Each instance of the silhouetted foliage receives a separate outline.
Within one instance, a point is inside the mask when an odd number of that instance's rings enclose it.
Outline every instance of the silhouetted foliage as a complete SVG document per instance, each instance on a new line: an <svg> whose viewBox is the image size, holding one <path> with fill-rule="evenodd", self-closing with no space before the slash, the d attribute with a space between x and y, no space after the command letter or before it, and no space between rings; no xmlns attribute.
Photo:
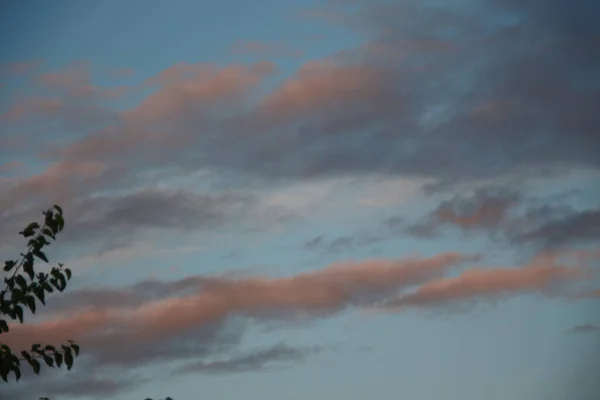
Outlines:
<svg viewBox="0 0 600 400"><path fill-rule="evenodd" d="M56 239L57 234L63 230L64 226L63 211L58 205L54 207L44 212L44 220L42 225L36 222L29 223L19 234L28 240L27 251L20 254L20 258L4 261L3 271L7 274L4 280L4 288L0 293L0 335L4 334L10 331L8 321L17 321L24 324L24 309L29 309L34 315L39 309L39 304L45 305L47 294L64 291L71 276L71 271L60 263L47 273L41 272L36 273L34 266L36 261L41 260L50 263L43 249ZM64 364L69 371L72 367L74 359L79 353L79 346L70 340L59 347L37 343L32 344L30 351L21 351L18 355L13 352L9 346L3 343L0 336L0 378L7 383L11 372L18 381L21 377L21 368L22 362L26 362L32 369L35 374L39 374L43 364L49 367L62 367Z"/></svg>
<svg viewBox="0 0 600 400"><path fill-rule="evenodd" d="M19 234L25 238L29 238L26 252L20 254L20 259L4 261L3 271L8 275L4 278L5 287L0 293L0 335L9 332L8 321L15 321L24 324L24 308L29 309L34 315L39 309L39 303L46 305L46 294L64 291L72 275L71 270L58 263L57 267L52 267L49 273L36 272L34 266L36 260L49 261L42 249L51 244L64 227L63 211L57 204L50 209L44 212L44 221L42 225L36 222L29 223ZM6 384L11 373L15 376L17 382L21 377L21 365L24 361L30 366L35 374L39 375L42 365L49 367L59 367L66 366L68 371L72 368L74 360L79 354L80 347L70 339L59 347L37 343L31 345L30 351L21 351L19 355L15 354L10 347L2 342L0 337L0 377ZM173 400L170 396L159 400ZM50 400L46 397L41 397L37 400ZM154 400L149 398L144 400Z"/></svg>

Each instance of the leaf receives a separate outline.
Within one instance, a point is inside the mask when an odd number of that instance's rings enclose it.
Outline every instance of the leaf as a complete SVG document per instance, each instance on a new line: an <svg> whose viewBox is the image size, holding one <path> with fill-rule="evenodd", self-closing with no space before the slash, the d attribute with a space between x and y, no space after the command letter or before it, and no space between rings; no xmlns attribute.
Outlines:
<svg viewBox="0 0 600 400"><path fill-rule="evenodd" d="M32 257L30 258L25 258L25 260L23 264L23 269L24 271L32 281L35 275L33 258ZM29 252L28 255L30 254Z"/></svg>
<svg viewBox="0 0 600 400"><path fill-rule="evenodd" d="M68 347L68 351L66 350L65 349L64 357L64 361L67 367L67 370L69 370L72 368L73 362L73 356L69 348Z"/></svg>
<svg viewBox="0 0 600 400"><path fill-rule="evenodd" d="M42 303L44 306L45 304L45 292L42 286L38 285L32 290L37 297Z"/></svg>
<svg viewBox="0 0 600 400"><path fill-rule="evenodd" d="M76 356L78 356L79 355L80 347L79 345L72 343L71 342L71 347L74 351Z"/></svg>
<svg viewBox="0 0 600 400"><path fill-rule="evenodd" d="M57 215L56 219L57 223L57 227L59 232L61 232L64 228L64 224L65 226L64 220L62 216L63 215Z"/></svg>
<svg viewBox="0 0 600 400"><path fill-rule="evenodd" d="M55 236L49 228L44 228L42 232L47 236L48 236L55 240L56 238Z"/></svg>
<svg viewBox="0 0 600 400"><path fill-rule="evenodd" d="M22 306L16 305L15 304L14 309L16 316L20 323L23 323L23 311L21 307Z"/></svg>
<svg viewBox="0 0 600 400"><path fill-rule="evenodd" d="M54 365L54 361L50 356L46 355L44 355L43 358L44 362L50 367L53 367Z"/></svg>
<svg viewBox="0 0 600 400"><path fill-rule="evenodd" d="M25 301L31 312L35 314L36 310L35 298L31 295L29 295L25 297Z"/></svg>
<svg viewBox="0 0 600 400"><path fill-rule="evenodd" d="M7 322L4 320L0 320L0 332L8 332L9 330L9 328Z"/></svg>
<svg viewBox="0 0 600 400"><path fill-rule="evenodd" d="M71 270L69 268L65 268L64 272L65 272L66 275L68 280L70 280L72 275Z"/></svg>
<svg viewBox="0 0 600 400"><path fill-rule="evenodd" d="M29 224L23 231L19 232L23 237L27 238L35 235L35 230L39 228L39 224L37 222L33 222Z"/></svg>
<svg viewBox="0 0 600 400"><path fill-rule="evenodd" d="M61 367L61 366L63 362L63 357L62 353L58 352L55 352L54 355L54 357L57 367Z"/></svg>
<svg viewBox="0 0 600 400"><path fill-rule="evenodd" d="M65 277L61 274L62 275L59 275L58 279L60 283L60 287L59 291L61 292L65 289L67 284L66 281Z"/></svg>
<svg viewBox="0 0 600 400"><path fill-rule="evenodd" d="M30 364L32 359L29 353L25 351L21 351L21 354L26 361Z"/></svg>
<svg viewBox="0 0 600 400"><path fill-rule="evenodd" d="M30 364L32 368L34 373L37 375L39 375L40 369L40 365L39 361L35 359L30 359L32 360L28 363Z"/></svg>
<svg viewBox="0 0 600 400"><path fill-rule="evenodd" d="M16 262L11 260L7 261L6 260L3 268L3 270L7 272L11 270L16 264Z"/></svg>
<svg viewBox="0 0 600 400"><path fill-rule="evenodd" d="M46 256L42 251L38 250L33 250L32 253L33 254L37 257L41 259L47 263L49 262Z"/></svg>
<svg viewBox="0 0 600 400"><path fill-rule="evenodd" d="M19 286L22 291L26 291L28 286L26 281L23 277L22 275L18 275L15 277L15 281Z"/></svg>
<svg viewBox="0 0 600 400"><path fill-rule="evenodd" d="M53 207L58 213L58 215L62 215L63 213L63 211L61 207L55 204Z"/></svg>

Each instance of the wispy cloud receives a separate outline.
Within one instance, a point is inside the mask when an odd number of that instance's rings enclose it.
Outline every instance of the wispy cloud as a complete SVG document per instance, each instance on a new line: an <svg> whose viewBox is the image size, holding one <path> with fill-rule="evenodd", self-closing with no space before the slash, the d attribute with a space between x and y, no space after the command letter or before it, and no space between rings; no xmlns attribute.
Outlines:
<svg viewBox="0 0 600 400"><path fill-rule="evenodd" d="M573 334L582 333L589 333L596 332L600 331L600 326L588 323L589 324L578 325L571 328L567 330L567 333L575 333Z"/></svg>

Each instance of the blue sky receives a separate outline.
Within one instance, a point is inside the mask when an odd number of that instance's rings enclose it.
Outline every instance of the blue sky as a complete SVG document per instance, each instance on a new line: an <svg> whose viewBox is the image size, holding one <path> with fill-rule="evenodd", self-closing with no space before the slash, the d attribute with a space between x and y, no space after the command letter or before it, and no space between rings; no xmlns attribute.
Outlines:
<svg viewBox="0 0 600 400"><path fill-rule="evenodd" d="M44 315L31 316L0 339L16 348L37 341L77 340L83 348L74 371L49 370L0 387L0 394L17 399L46 395L56 399L124 399L160 398L265 399L398 398L426 400L592 399L596 389L600 325L597 311L600 209L599 177L600 67L598 5L591 0L365 1L361 0L285 1L32 1L3 3L0 22L0 230L3 256L17 255L22 244L14 233L54 202L64 207L67 227L48 255L67 264L75 274L68 291L50 300Z"/></svg>

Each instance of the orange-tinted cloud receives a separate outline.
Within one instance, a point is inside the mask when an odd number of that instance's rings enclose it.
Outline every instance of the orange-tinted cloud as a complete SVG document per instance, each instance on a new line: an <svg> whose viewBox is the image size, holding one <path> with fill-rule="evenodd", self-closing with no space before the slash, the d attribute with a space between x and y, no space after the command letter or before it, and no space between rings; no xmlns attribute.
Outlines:
<svg viewBox="0 0 600 400"><path fill-rule="evenodd" d="M158 91L145 99L139 106L124 115L128 118L139 122L158 121L177 116L193 110L197 107L204 106L227 99L236 98L261 82L267 76L273 74L276 70L274 65L263 61L250 67L240 66L232 66L221 68L208 65L180 65L172 67L152 78L147 82L163 85Z"/></svg>
<svg viewBox="0 0 600 400"><path fill-rule="evenodd" d="M78 340L91 355L109 346L123 346L122 352L129 346L152 342L166 342L180 334L219 323L229 316L238 315L259 318L287 314L301 313L316 316L339 311L349 306L358 305L408 286L420 284L436 277L443 276L449 268L474 259L457 253L445 253L434 257L422 259L382 260L337 263L321 270L283 278L225 278L201 279L195 293L181 296L154 300L132 308L112 307L82 309L48 321L22 325L11 326L11 332L2 336L4 342L18 349L40 340L52 343L59 343L68 339ZM119 362L116 354L114 362Z"/></svg>
<svg viewBox="0 0 600 400"><path fill-rule="evenodd" d="M402 295L386 302L384 307L392 309L415 306L424 307L449 305L458 302L485 299L494 299L500 296L515 295L529 293L539 293L550 295L559 293L568 284L582 279L588 276L588 270L579 264L574 267L562 262L561 254L542 254L523 267L514 268L470 269L455 277L446 277L426 283L414 291ZM575 259L581 259L577 254L573 254Z"/></svg>
<svg viewBox="0 0 600 400"><path fill-rule="evenodd" d="M91 66L86 62L80 63L74 63L62 69L40 75L37 80L44 88L65 93L74 98L114 98L122 96L129 92L131 88L122 86L114 87L101 87L92 83Z"/></svg>
<svg viewBox="0 0 600 400"><path fill-rule="evenodd" d="M40 98L32 97L13 105L9 110L2 114L0 114L0 122L11 123L38 116L51 116L56 115L60 110L63 103L59 98Z"/></svg>
<svg viewBox="0 0 600 400"><path fill-rule="evenodd" d="M381 106L383 110L390 106L385 96L387 77L386 72L380 69L361 66L342 66L329 62L311 62L302 67L295 77L287 81L264 100L263 106L266 113L275 118L300 117L315 111L322 111L331 110L344 105L352 104L356 106L368 104L371 108ZM345 109L346 112L357 111Z"/></svg>
<svg viewBox="0 0 600 400"><path fill-rule="evenodd" d="M31 61L26 61L7 63L0 64L0 75L18 75L27 74L31 72L40 67L42 61L36 60Z"/></svg>

